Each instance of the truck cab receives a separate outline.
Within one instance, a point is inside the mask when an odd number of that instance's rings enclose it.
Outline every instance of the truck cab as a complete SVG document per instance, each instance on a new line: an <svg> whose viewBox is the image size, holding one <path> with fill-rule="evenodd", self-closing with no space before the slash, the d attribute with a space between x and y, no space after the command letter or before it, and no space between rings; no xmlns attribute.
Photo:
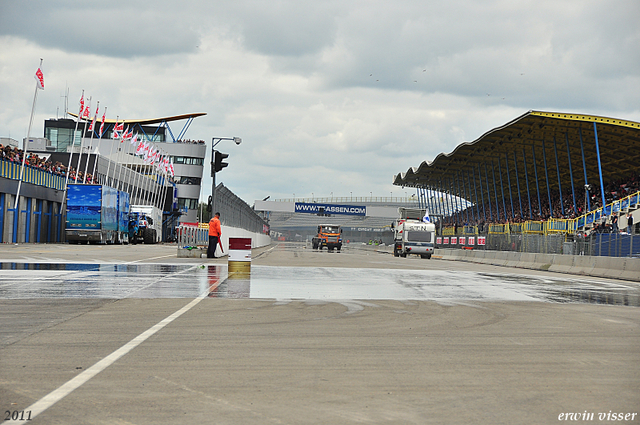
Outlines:
<svg viewBox="0 0 640 425"><path fill-rule="evenodd" d="M317 231L317 235L312 238L312 245L313 249L322 250L325 246L329 252L336 249L340 252L342 245L342 228L338 225L325 224L323 225L319 225Z"/></svg>
<svg viewBox="0 0 640 425"><path fill-rule="evenodd" d="M405 208L399 208L401 217L392 224L394 231L394 248L393 252L395 257L405 257L409 254L414 254L419 255L423 258L430 259L434 251L436 229L434 224L420 217L428 217L426 210L416 210Z"/></svg>

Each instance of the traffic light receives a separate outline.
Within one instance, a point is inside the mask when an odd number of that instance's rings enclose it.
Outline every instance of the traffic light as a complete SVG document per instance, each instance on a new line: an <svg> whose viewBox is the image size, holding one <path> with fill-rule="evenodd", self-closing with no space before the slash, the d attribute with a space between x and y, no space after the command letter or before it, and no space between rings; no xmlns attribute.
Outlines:
<svg viewBox="0 0 640 425"><path fill-rule="evenodd" d="M222 170L223 168L228 166L228 163L222 161L225 159L230 155L226 154L225 154L218 151L214 151L214 172L218 172Z"/></svg>

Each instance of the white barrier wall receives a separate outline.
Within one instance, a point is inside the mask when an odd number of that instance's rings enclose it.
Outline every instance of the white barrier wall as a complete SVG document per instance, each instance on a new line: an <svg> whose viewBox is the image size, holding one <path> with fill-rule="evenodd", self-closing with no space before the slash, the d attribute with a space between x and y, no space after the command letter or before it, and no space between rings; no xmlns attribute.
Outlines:
<svg viewBox="0 0 640 425"><path fill-rule="evenodd" d="M221 239L224 255L228 254L229 246L229 238L239 237L242 238L251 238L252 242L252 248L256 248L266 246L271 243L271 239L269 235L251 232L247 230L221 225L222 234ZM208 245L208 229L185 225L180 225L177 232L178 238L178 247L181 248L186 246L195 247L202 247L206 249ZM217 256L221 255L218 247Z"/></svg>
<svg viewBox="0 0 640 425"><path fill-rule="evenodd" d="M252 248L256 248L266 246L271 243L271 239L269 235L258 233L251 232L246 230L226 226L222 226L222 237L221 237L224 254L228 254L229 246L229 238L234 237L251 238L252 242Z"/></svg>

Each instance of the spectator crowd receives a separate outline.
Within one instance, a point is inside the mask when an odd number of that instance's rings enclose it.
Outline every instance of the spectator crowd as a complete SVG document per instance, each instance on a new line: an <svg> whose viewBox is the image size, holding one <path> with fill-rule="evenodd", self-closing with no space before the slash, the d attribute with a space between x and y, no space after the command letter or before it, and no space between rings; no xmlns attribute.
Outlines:
<svg viewBox="0 0 640 425"><path fill-rule="evenodd" d="M24 164L27 166L49 172L55 175L66 177L69 173L69 179L75 180L77 174L78 180L84 180L85 175L83 171L77 171L72 167L67 167L59 161L53 162L46 158L43 158L34 153L28 153ZM16 147L8 146L4 146L0 144L0 159L16 163L21 164L23 160L24 151ZM86 173L86 183L91 184L95 183L93 177L90 173Z"/></svg>
<svg viewBox="0 0 640 425"><path fill-rule="evenodd" d="M532 210L529 209L529 199L526 192L518 197L516 192L512 198L505 194L504 202L499 196L497 206L495 197L492 192L490 199L484 198L484 214L482 200L478 200L478 206L473 205L448 217L444 217L443 226L458 226L475 225L483 227L487 223L494 224L521 223L528 221L546 221L550 219L574 219L594 210L602 207L602 195L599 185L591 185L589 192L589 209L587 205L585 186L575 187L575 207L571 189L563 191L562 200L557 192L550 195L552 211L549 204L549 195L546 190L541 188L539 205L537 192L530 192ZM606 205L640 191L640 179L637 172L632 172L628 178L608 182L604 188L604 196ZM513 201L513 211L510 207ZM448 203L445 197L445 205Z"/></svg>
<svg viewBox="0 0 640 425"><path fill-rule="evenodd" d="M178 143L198 144L205 144L205 141L203 140L197 140L184 139L180 139L182 140L177 140Z"/></svg>

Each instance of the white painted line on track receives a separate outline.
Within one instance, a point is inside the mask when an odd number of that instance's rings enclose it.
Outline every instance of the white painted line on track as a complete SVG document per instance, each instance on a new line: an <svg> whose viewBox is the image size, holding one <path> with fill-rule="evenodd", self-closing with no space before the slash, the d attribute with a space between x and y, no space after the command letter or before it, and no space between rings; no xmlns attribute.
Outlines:
<svg viewBox="0 0 640 425"><path fill-rule="evenodd" d="M164 255L166 256L161 256L149 258L127 262L121 263L124 264L131 264L140 262L145 261L171 257L175 258L175 255Z"/></svg>
<svg viewBox="0 0 640 425"><path fill-rule="evenodd" d="M23 410L32 412L30 418L34 418L52 406L88 381L145 341L166 326L194 307L208 295L208 289L188 304L161 321L133 339L123 346L98 362L58 388Z"/></svg>

